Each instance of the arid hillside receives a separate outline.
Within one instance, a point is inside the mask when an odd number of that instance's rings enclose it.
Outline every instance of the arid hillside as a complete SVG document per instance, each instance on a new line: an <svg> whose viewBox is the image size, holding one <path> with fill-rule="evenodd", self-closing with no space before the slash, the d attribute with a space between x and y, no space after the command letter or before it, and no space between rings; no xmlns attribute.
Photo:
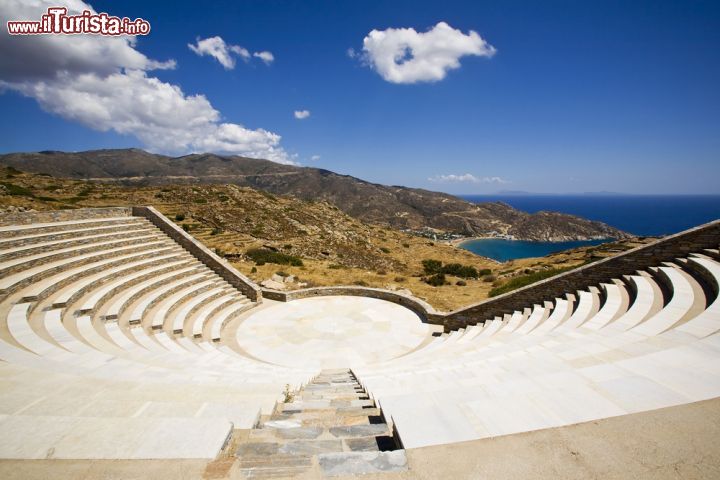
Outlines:
<svg viewBox="0 0 720 480"><path fill-rule="evenodd" d="M629 240L580 249L539 259L529 259L500 263L473 254L447 244L408 234L395 229L363 222L344 213L326 201L312 202L232 185L190 185L130 186L54 178L49 175L23 173L13 168L0 168L0 211L64 209L107 206L152 205L230 261L241 271L259 283L270 279L283 280L282 287L288 289L325 285L363 285L409 291L441 310L450 310L486 298L492 289L500 287L511 279L538 272L578 265L621 251L644 240ZM451 273L446 274L443 282L434 286L428 283L431 276L423 265L423 260L438 260L444 265L458 264L476 269L479 278L464 278Z"/></svg>
<svg viewBox="0 0 720 480"><path fill-rule="evenodd" d="M554 212L525 213L501 202L472 203L448 194L400 186L386 186L322 169L278 164L265 160L210 154L197 154L175 157L153 154L137 149L117 149L79 152L37 152L0 155L0 163L24 171L49 174L54 176L136 186L183 184L203 185L224 184L249 187L279 195L288 195L304 201L325 201L354 217L370 223L401 229L415 230L429 228L465 235L485 235L492 234L511 235L518 239L554 241L599 238L628 238L627 234L603 223Z"/></svg>

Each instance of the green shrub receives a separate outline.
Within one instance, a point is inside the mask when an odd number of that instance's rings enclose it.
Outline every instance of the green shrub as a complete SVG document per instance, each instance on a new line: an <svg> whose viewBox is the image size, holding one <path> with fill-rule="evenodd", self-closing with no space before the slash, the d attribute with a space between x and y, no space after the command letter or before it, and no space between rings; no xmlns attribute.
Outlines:
<svg viewBox="0 0 720 480"><path fill-rule="evenodd" d="M437 273L425 279L424 281L428 284L435 287L444 285L447 283L446 280L445 275L442 273Z"/></svg>
<svg viewBox="0 0 720 480"><path fill-rule="evenodd" d="M191 226L188 224L184 223L181 225L182 229L186 232L189 232L191 230Z"/></svg>
<svg viewBox="0 0 720 480"><path fill-rule="evenodd" d="M433 275L443 273L441 274L451 275L463 278L479 278L479 273L475 267L456 263L452 263L443 265L441 261L432 259L427 259L422 261L423 268L426 275Z"/></svg>
<svg viewBox="0 0 720 480"><path fill-rule="evenodd" d="M478 271L478 276L480 277L492 274L492 270L490 269L482 269Z"/></svg>
<svg viewBox="0 0 720 480"><path fill-rule="evenodd" d="M254 265L251 270L251 273L257 273L257 269Z"/></svg>
<svg viewBox="0 0 720 480"><path fill-rule="evenodd" d="M359 280L354 282L354 285L366 287L370 285L366 282L362 280Z"/></svg>
<svg viewBox="0 0 720 480"><path fill-rule="evenodd" d="M328 264L328 269L333 269L333 270L345 268L341 265L337 264L330 264L329 266Z"/></svg>
<svg viewBox="0 0 720 480"><path fill-rule="evenodd" d="M494 282L498 279L497 278L495 275L489 274L491 275L487 275L483 276L482 281L488 283Z"/></svg>
<svg viewBox="0 0 720 480"><path fill-rule="evenodd" d="M215 229L214 227L210 234L214 236L219 234L223 232L222 231L221 229L216 227Z"/></svg>
<svg viewBox="0 0 720 480"><path fill-rule="evenodd" d="M21 186L6 182L0 182L0 185L3 185L6 189L9 195L18 196L22 196L35 197L31 190Z"/></svg>
<svg viewBox="0 0 720 480"><path fill-rule="evenodd" d="M479 274L475 267L471 266L462 265L458 263L453 263L442 266L440 271L445 274L457 276L463 278L478 278Z"/></svg>
<svg viewBox="0 0 720 480"><path fill-rule="evenodd" d="M406 243L404 243L402 244L403 248L409 248L410 246L410 244Z"/></svg>
<svg viewBox="0 0 720 480"><path fill-rule="evenodd" d="M380 249L383 253L387 254L390 253L390 249L386 247L380 247Z"/></svg>
<svg viewBox="0 0 720 480"><path fill-rule="evenodd" d="M429 275L433 275L440 272L442 267L442 262L438 260L430 259L426 259L422 261L423 270L425 274Z"/></svg>
<svg viewBox="0 0 720 480"><path fill-rule="evenodd" d="M282 265L303 266L302 260L298 257L291 255L266 249L258 248L254 248L247 251L246 255L257 264L260 265L267 263L272 263Z"/></svg>
<svg viewBox="0 0 720 480"><path fill-rule="evenodd" d="M457 286L465 286L468 284L463 280L458 280L456 283Z"/></svg>
<svg viewBox="0 0 720 480"><path fill-rule="evenodd" d="M577 267L564 267L566 268L551 269L534 272L526 275L515 277L503 284L494 288L488 293L491 298L514 290L554 276L576 268Z"/></svg>
<svg viewBox="0 0 720 480"><path fill-rule="evenodd" d="M406 278L401 276L398 276L394 278L394 280L395 282L400 283L405 282Z"/></svg>
<svg viewBox="0 0 720 480"><path fill-rule="evenodd" d="M179 213L175 215L175 220L179 222L185 220L185 215L183 213Z"/></svg>

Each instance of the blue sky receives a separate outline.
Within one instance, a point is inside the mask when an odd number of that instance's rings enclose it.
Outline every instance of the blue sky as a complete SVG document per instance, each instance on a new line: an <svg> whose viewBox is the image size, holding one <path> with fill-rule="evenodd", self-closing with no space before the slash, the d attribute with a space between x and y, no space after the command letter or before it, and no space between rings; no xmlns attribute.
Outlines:
<svg viewBox="0 0 720 480"><path fill-rule="evenodd" d="M181 89L183 109L193 95L203 95L208 105L197 106L203 111L214 110L219 117L208 122L212 129L226 123L264 132L258 156L270 148L279 159L328 169L381 183L406 185L456 193L490 193L508 189L535 192L720 193L720 4L716 2L478 2L283 2L279 1L173 2L173 10L163 8L168 3L129 1L89 1L95 11L149 20L153 32L130 47L154 62L175 61L175 69L142 66L144 88L151 79ZM99 118L44 97L38 84L61 85L64 93L82 88L71 79L57 80L63 65L39 79L16 65L0 60L0 110L0 151L78 150L132 146L176 154L200 150L224 150L215 129L213 141L196 139L172 152L168 150L192 115L179 113L176 124L160 126L151 140L129 124L146 119L147 112L123 104L138 101L139 95L110 94L106 106L113 118ZM362 43L372 30L411 28L426 42L434 41L423 35L444 21L463 43L475 31L484 43L474 54L461 45L454 50L460 67L443 70L443 79L407 78L404 84L388 80ZM235 68L225 68L212 56L200 55L187 46L214 36L248 51L249 59L231 51ZM107 67L93 64L68 75L90 73L99 78L92 95L97 95ZM29 37L8 39L3 30L0 52L25 48ZM252 53L271 52L274 60L268 64ZM309 117L297 120L294 111L309 110ZM13 11L1 10L4 24ZM77 37L62 37L63 42L77 41Z"/></svg>

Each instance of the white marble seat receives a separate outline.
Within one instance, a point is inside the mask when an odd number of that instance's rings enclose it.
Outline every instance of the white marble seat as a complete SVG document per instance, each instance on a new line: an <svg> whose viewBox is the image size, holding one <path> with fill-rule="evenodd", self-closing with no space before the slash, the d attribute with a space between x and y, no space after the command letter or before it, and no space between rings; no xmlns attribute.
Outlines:
<svg viewBox="0 0 720 480"><path fill-rule="evenodd" d="M634 301L624 314L619 317L616 321L609 324L609 329L627 330L639 324L648 318L653 316L661 310L663 306L663 295L659 287L649 275L634 275L627 278L633 285L636 292Z"/></svg>
<svg viewBox="0 0 720 480"><path fill-rule="evenodd" d="M601 286L605 292L606 298L605 302L598 312L588 321L583 324L583 327L595 330L597 330L605 326L609 323L615 320L626 312L629 304L629 296L624 286L621 282L616 280L615 283L603 284Z"/></svg>
<svg viewBox="0 0 720 480"><path fill-rule="evenodd" d="M162 327L169 314L174 310L182 306L185 301L205 291L219 286L218 280L214 279L211 279L198 282L193 282L189 285L175 292L160 302L154 307L147 312L147 316L150 317L150 325L157 327Z"/></svg>
<svg viewBox="0 0 720 480"><path fill-rule="evenodd" d="M103 246L104 248L81 254L50 261L29 267L20 271L0 277L0 291L7 293L18 286L30 281L34 281L72 266L82 265L107 259L112 259L119 255L131 252L140 251L146 248L170 248L166 240L152 236L143 238L141 242L124 245L120 242L113 242Z"/></svg>
<svg viewBox="0 0 720 480"><path fill-rule="evenodd" d="M57 250L63 250L72 246L81 246L113 240L121 240L133 234L149 234L157 232L152 226L137 226L122 232L101 233L92 235L78 237L76 236L69 239L56 240L2 249L0 255L0 262L4 262L11 259L19 259L32 256L39 253L53 252ZM5 263L0 263L1 266Z"/></svg>
<svg viewBox="0 0 720 480"><path fill-rule="evenodd" d="M69 239L107 232L118 231L122 231L142 225L147 226L141 219L121 222L106 224L101 224L89 227L81 228L75 228L52 231L44 229L38 231L18 232L22 234L11 237L4 238L0 236L0 249L4 249L12 248L16 246L36 244L50 240L60 240Z"/></svg>
<svg viewBox="0 0 720 480"><path fill-rule="evenodd" d="M77 308L80 314L90 312L102 297L118 285L124 285L126 281L131 285L134 277L155 272L164 268L166 264L155 265L158 261L167 260L174 264L179 265L183 263L180 252L172 250L164 250L147 258L126 262L119 266L106 269L94 274L86 276L74 282L53 295L49 299L56 308L67 306L84 297L83 301Z"/></svg>
<svg viewBox="0 0 720 480"><path fill-rule="evenodd" d="M596 288L592 287L589 287L588 291L581 291L577 292L577 296L578 300L576 309L566 321L556 327L555 331L565 331L577 328L595 315L599 309L599 294Z"/></svg>
<svg viewBox="0 0 720 480"><path fill-rule="evenodd" d="M177 267L168 272L157 275L124 289L110 300L108 305L101 318L108 320L113 320L118 318L128 304L132 303L133 299L140 296L144 293L164 284L169 280L182 278L191 273L196 273L200 271L200 266L195 262L190 261L183 267Z"/></svg>
<svg viewBox="0 0 720 480"><path fill-rule="evenodd" d="M701 312L704 308L704 295L700 286L690 275L675 267L659 267L659 273L667 277L672 284L672 297L667 305L658 313L632 329L634 331L646 335L656 335L671 328L676 324L685 321Z"/></svg>
<svg viewBox="0 0 720 480"><path fill-rule="evenodd" d="M187 316L183 321L183 331L185 335L194 336L201 336L205 322L209 319L214 317L217 312L227 307L234 305L246 305L250 303L246 297L237 295L237 292L231 292L217 298L207 303L196 311L193 315Z"/></svg>
<svg viewBox="0 0 720 480"><path fill-rule="evenodd" d="M141 321L146 311L151 305L177 289L200 282L208 281L208 273L202 272L190 274L163 284L156 288L148 292L135 303L128 317L128 321L132 323Z"/></svg>
<svg viewBox="0 0 720 480"><path fill-rule="evenodd" d="M70 257L75 258L85 255L89 255L100 250L103 250L146 243L153 240L157 241L161 240L165 242L168 241L155 233L148 233L143 232L137 235L129 234L123 238L83 244L35 254L6 260L0 260L0 272L7 272L18 267L31 268L39 264L54 260L58 260Z"/></svg>
<svg viewBox="0 0 720 480"><path fill-rule="evenodd" d="M233 304L225 307L219 311L209 319L203 322L202 331L203 337L210 340L220 340L222 329L229 320L230 319L248 308L248 304ZM200 324L199 322L195 321L194 327ZM192 332L197 336L197 330Z"/></svg>
<svg viewBox="0 0 720 480"><path fill-rule="evenodd" d="M18 293L24 301L37 301L43 299L63 286L84 276L93 274L107 268L111 268L122 264L129 260L140 259L152 255L160 254L172 248L169 244L168 246L156 248L147 248L136 246L130 250L130 253L125 253L121 250L111 257L78 266L74 266L75 264L67 263L65 269L62 269L57 273L39 278L23 288L21 292Z"/></svg>
<svg viewBox="0 0 720 480"><path fill-rule="evenodd" d="M677 327L676 330L701 338L720 332L720 296L717 296L707 308L696 316L685 323ZM720 263L709 258L696 258L690 257L689 261L694 263L705 269L711 275L715 278L717 284L720 285Z"/></svg>
<svg viewBox="0 0 720 480"><path fill-rule="evenodd" d="M92 227L100 225L108 225L130 223L146 224L146 220L138 217L119 216L113 217L69 220L65 221L47 222L41 222L22 225L8 225L0 226L0 238L12 238L16 236L30 235L34 232L40 233L43 232L60 231L82 227Z"/></svg>
<svg viewBox="0 0 720 480"><path fill-rule="evenodd" d="M216 288L208 290L195 296L182 304L170 317L166 319L166 326L172 331L178 333L182 333L184 329L185 323L189 316L193 312L198 308L215 299L223 297L227 295L231 295L235 290L225 286L221 286Z"/></svg>

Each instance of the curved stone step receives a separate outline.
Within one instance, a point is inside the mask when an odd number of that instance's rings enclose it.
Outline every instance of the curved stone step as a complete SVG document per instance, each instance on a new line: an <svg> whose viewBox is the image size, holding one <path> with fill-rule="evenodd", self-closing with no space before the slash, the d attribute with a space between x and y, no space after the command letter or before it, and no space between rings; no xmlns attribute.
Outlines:
<svg viewBox="0 0 720 480"><path fill-rule="evenodd" d="M610 284L602 284L601 287L605 292L606 300L603 305L595 315L582 325L582 327L594 330L598 330L622 316L628 309L630 299L623 283L617 280Z"/></svg>
<svg viewBox="0 0 720 480"><path fill-rule="evenodd" d="M704 309L705 299L701 288L692 277L678 268L664 266L659 268L659 275L667 279L672 286L672 296L670 300L661 311L634 327L631 331L644 335L656 335L685 322L698 314Z"/></svg>

